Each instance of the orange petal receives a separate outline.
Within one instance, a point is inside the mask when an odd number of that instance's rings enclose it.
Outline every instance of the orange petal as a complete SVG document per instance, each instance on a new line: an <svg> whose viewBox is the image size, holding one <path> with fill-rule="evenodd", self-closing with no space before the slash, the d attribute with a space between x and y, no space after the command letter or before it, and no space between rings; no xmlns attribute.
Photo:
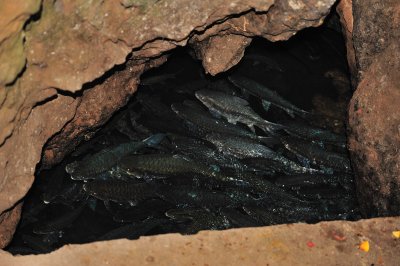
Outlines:
<svg viewBox="0 0 400 266"><path fill-rule="evenodd" d="M392 234L395 238L400 238L400 231L393 231Z"/></svg>
<svg viewBox="0 0 400 266"><path fill-rule="evenodd" d="M368 252L370 247L369 245L369 241L364 241L359 245L359 249L363 251Z"/></svg>

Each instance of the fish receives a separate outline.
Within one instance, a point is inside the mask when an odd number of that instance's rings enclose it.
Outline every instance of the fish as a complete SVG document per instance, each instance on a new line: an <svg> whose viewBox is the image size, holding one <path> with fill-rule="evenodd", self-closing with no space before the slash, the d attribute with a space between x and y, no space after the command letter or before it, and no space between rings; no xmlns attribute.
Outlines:
<svg viewBox="0 0 400 266"><path fill-rule="evenodd" d="M229 123L235 124L238 122L242 123L246 125L255 133L254 125L258 127L264 131L272 134L276 134L276 131L282 129L282 126L265 120L256 113L250 106L248 101L239 97L226 94L222 92L211 90L200 90L195 93L196 98L202 102L206 106L207 106L212 113L225 117Z"/></svg>
<svg viewBox="0 0 400 266"><path fill-rule="evenodd" d="M267 225L282 224L287 222L287 220L282 216L278 214L268 210L255 206L244 206L243 209L248 215L254 219L259 223L263 225Z"/></svg>
<svg viewBox="0 0 400 266"><path fill-rule="evenodd" d="M172 219L176 219L180 220L185 219L189 219L191 222L189 226L185 226L184 233L187 234L192 234L196 233L201 230L218 230L225 229L229 227L229 221L225 217L216 215L213 213L204 209L194 209L192 208L188 209L173 209L169 210L164 214L168 217Z"/></svg>
<svg viewBox="0 0 400 266"><path fill-rule="evenodd" d="M95 241L103 241L115 239L125 238L130 240L139 238L140 236L144 235L153 229L164 224L168 221L167 219L157 218L149 218L139 223L132 223L122 226L116 228L98 237Z"/></svg>
<svg viewBox="0 0 400 266"><path fill-rule="evenodd" d="M146 154L144 155L133 155L123 158L118 164L118 169L121 171L138 178L165 178L171 175L190 175L195 174L211 178L223 182L235 181L233 177L225 176L221 173L215 167L211 167L179 155L163 154Z"/></svg>
<svg viewBox="0 0 400 266"><path fill-rule="evenodd" d="M302 117L308 117L311 113L308 112L297 107L286 100L282 97L276 92L270 89L255 81L240 75L232 75L228 77L228 80L238 87L247 91L253 95L272 104L277 107L281 109L294 118L294 113Z"/></svg>
<svg viewBox="0 0 400 266"><path fill-rule="evenodd" d="M235 208L224 208L220 210L221 215L227 219L232 226L237 227L254 227L264 225L250 216L248 215L243 213Z"/></svg>
<svg viewBox="0 0 400 266"><path fill-rule="evenodd" d="M201 138L207 134L211 132L217 132L230 135L236 135L247 136L250 138L258 138L256 134L240 127L231 124L223 120L215 118L205 111L201 112L199 110L177 103L171 105L172 110L181 118L185 121L185 126L193 136Z"/></svg>
<svg viewBox="0 0 400 266"><path fill-rule="evenodd" d="M342 178L340 174L331 174L333 175L325 174L296 174L298 175L280 176L275 179L275 184L282 187L316 187L325 185L333 187L339 186Z"/></svg>
<svg viewBox="0 0 400 266"><path fill-rule="evenodd" d="M136 141L121 144L113 147L104 149L99 152L92 155L87 158L85 158L81 161L76 161L67 165L65 169L68 174L69 174L73 180L81 180L96 179L96 175L98 175L109 170L114 166L115 166L120 159L128 154L134 153L142 148L150 146L154 146L158 144L164 138L165 134L155 134L144 140L139 142L134 142Z"/></svg>
<svg viewBox="0 0 400 266"><path fill-rule="evenodd" d="M33 232L36 234L47 234L61 231L65 228L71 226L74 221L79 217L85 208L87 204L87 202L85 201L80 203L78 207L75 208L71 211L52 220L44 222L42 222L37 226L34 227Z"/></svg>
<svg viewBox="0 0 400 266"><path fill-rule="evenodd" d="M286 149L292 152L297 155L303 156L312 162L313 164L326 166L340 172L351 173L352 171L350 161L348 157L338 153L327 151L323 149L319 146L313 143L308 142L301 139L290 137L281 137L281 140Z"/></svg>
<svg viewBox="0 0 400 266"><path fill-rule="evenodd" d="M137 205L129 208L124 208L113 213L113 221L120 223L137 223L149 217L156 217L163 213L167 210L172 208L175 206L159 198L153 198L141 202Z"/></svg>
<svg viewBox="0 0 400 266"><path fill-rule="evenodd" d="M175 149L193 160L196 160L203 163L216 168L226 168L233 169L237 173L242 173L246 171L252 171L251 167L247 167L246 165L241 163L237 158L231 156L227 156L219 152L214 149L212 144L205 140L181 136L173 135L169 135L169 136Z"/></svg>
<svg viewBox="0 0 400 266"><path fill-rule="evenodd" d="M261 173L270 173L270 176L274 176L278 174L278 173L282 173L288 175L300 174L305 173L318 173L320 170L315 169L307 167L304 167L289 159L281 155L277 156L279 157L273 158L245 158L240 161L246 165L250 165L255 171L259 171Z"/></svg>
<svg viewBox="0 0 400 266"><path fill-rule="evenodd" d="M231 206L237 206L246 202L250 202L255 201L253 197L247 193L235 190L229 191L216 191L205 189L197 188L190 186L179 186L159 185L158 188L157 195L164 200L173 204L177 206L191 206L213 208Z"/></svg>
<svg viewBox="0 0 400 266"><path fill-rule="evenodd" d="M315 127L307 125L303 123L295 121L291 121L288 123L283 124L286 126L284 129L288 134L308 140L309 140L337 145L341 147L345 147L347 141L345 136L334 133L328 130Z"/></svg>
<svg viewBox="0 0 400 266"><path fill-rule="evenodd" d="M83 189L87 194L96 198L107 202L110 201L121 203L128 202L131 206L135 206L139 202L148 199L156 197L156 188L154 184L141 183L125 181L117 180L93 180L95 181L88 182L83 185Z"/></svg>
<svg viewBox="0 0 400 266"><path fill-rule="evenodd" d="M47 204L53 201L59 194L62 189L63 183L64 183L65 173L65 166L61 164L57 166L56 166L50 174L44 176L47 182L45 188L45 189L42 195L42 199L45 204Z"/></svg>

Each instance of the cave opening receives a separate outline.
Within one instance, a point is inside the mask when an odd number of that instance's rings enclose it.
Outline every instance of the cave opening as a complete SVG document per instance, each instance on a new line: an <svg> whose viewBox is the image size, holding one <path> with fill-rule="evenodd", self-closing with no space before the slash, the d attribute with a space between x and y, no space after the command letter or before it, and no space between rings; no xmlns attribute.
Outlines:
<svg viewBox="0 0 400 266"><path fill-rule="evenodd" d="M357 220L361 218L356 197L353 176L346 146L346 128L347 106L352 93L347 65L344 41L337 27L325 24L321 27L303 30L288 41L272 43L261 39L254 39L240 62L230 70L215 77L205 74L200 62L194 59L193 51L189 47L176 49L168 57L168 61L160 67L146 72L141 78L140 86L127 105L114 114L110 121L81 144L59 164L50 169L38 171L34 185L24 200L22 216L13 240L6 250L14 254L29 254L48 253L66 244L81 243L122 238L135 239L141 236L176 232L190 235L201 230L219 230L241 227L251 227L300 222L312 223L331 220Z"/></svg>

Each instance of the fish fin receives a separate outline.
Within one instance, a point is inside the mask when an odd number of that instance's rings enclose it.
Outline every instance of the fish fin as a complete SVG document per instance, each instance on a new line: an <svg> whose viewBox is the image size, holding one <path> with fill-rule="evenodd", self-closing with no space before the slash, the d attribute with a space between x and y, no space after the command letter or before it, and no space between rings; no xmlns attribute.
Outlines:
<svg viewBox="0 0 400 266"><path fill-rule="evenodd" d="M221 119L222 115L218 112L216 110L210 109L209 110L209 111L214 118Z"/></svg>
<svg viewBox="0 0 400 266"><path fill-rule="evenodd" d="M281 143L279 139L277 138L271 137L259 136L257 137L260 142L268 147L272 147L273 146Z"/></svg>
<svg viewBox="0 0 400 266"><path fill-rule="evenodd" d="M258 127L266 133L272 136L276 136L279 135L279 131L280 131L286 127L283 125L273 123L266 121L262 122L264 123L260 123L256 125Z"/></svg>
<svg viewBox="0 0 400 266"><path fill-rule="evenodd" d="M270 108L271 104L271 102L264 100L262 100L262 105L265 111L268 112Z"/></svg>
<svg viewBox="0 0 400 266"><path fill-rule="evenodd" d="M156 146L165 138L166 134L162 133L157 133L159 134L155 134L149 137L142 141L145 143L145 144L151 147Z"/></svg>
<svg viewBox="0 0 400 266"><path fill-rule="evenodd" d="M249 124L251 125L247 125L250 130L254 133L255 133L255 129L253 124Z"/></svg>
<svg viewBox="0 0 400 266"><path fill-rule="evenodd" d="M103 203L107 211L109 211L110 213L114 212L112 210L111 204L110 206L110 201L108 200L103 200Z"/></svg>

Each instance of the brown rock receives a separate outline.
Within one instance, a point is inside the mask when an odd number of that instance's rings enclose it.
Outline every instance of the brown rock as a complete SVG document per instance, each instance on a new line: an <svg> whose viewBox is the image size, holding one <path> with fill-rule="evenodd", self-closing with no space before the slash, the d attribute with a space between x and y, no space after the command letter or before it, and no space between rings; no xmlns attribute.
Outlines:
<svg viewBox="0 0 400 266"><path fill-rule="evenodd" d="M398 265L398 251L400 247L400 242L392 236L392 232L400 228L400 217L363 220L355 222L342 221L324 222L312 225L308 224L296 224L251 228L234 229L222 231L203 231L195 235L184 236L177 234L169 234L146 237L142 237L138 240L130 241L124 239L80 245L71 245L65 246L49 254L22 256L13 256L0 250L0 260L5 266L17 266L78 265L190 265L291 265ZM370 248L368 252L360 250L359 246L362 241L369 241Z"/></svg>
<svg viewBox="0 0 400 266"><path fill-rule="evenodd" d="M393 43L375 58L375 60L364 73L363 78L354 94L349 107L349 124L350 128L349 145L356 174L358 198L365 215L371 216L382 215L400 215L400 209L400 95L400 43Z"/></svg>
<svg viewBox="0 0 400 266"><path fill-rule="evenodd" d="M22 206L22 202L21 202L11 209L2 213L0 216L0 248L3 248L7 246L10 242L18 224L19 218L20 220Z"/></svg>

